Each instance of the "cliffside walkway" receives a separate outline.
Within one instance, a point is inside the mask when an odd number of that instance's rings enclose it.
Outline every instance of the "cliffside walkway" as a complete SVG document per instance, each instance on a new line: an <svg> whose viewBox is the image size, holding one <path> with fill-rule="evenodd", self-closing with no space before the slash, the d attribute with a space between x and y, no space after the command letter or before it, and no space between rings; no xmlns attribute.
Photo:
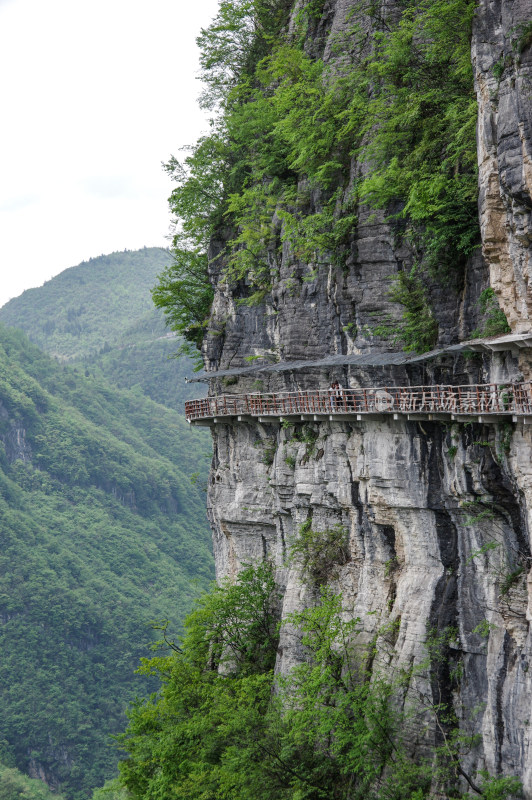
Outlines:
<svg viewBox="0 0 532 800"><path fill-rule="evenodd" d="M254 418L264 421L290 419L317 421L321 419L360 420L369 417L421 419L496 422L503 417L532 424L532 382L507 384L489 384L454 386L381 387L344 389L337 395L328 390L216 396L185 402L186 419L191 423L208 424L224 423L232 420L243 421Z"/></svg>

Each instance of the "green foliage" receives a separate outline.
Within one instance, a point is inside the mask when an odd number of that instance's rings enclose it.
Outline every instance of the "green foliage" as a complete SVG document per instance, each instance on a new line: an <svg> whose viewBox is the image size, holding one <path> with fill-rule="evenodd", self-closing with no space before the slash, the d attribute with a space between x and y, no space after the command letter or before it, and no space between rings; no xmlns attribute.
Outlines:
<svg viewBox="0 0 532 800"><path fill-rule="evenodd" d="M496 624L490 623L487 619L483 619L472 631L472 633L480 635L484 638L488 638L492 630L497 628Z"/></svg>
<svg viewBox="0 0 532 800"><path fill-rule="evenodd" d="M202 105L206 108L212 108L219 104L225 105L233 92L246 77L253 76L257 65L268 52L273 37L277 36L285 24L292 4L291 0L222 0L216 17L208 28L202 30L196 42L201 49L200 63L202 71L200 76L207 87L202 98Z"/></svg>
<svg viewBox="0 0 532 800"><path fill-rule="evenodd" d="M43 781L29 778L25 775L15 768L6 766L0 763L0 800L62 800L62 796L52 791Z"/></svg>
<svg viewBox="0 0 532 800"><path fill-rule="evenodd" d="M270 564L245 568L233 586L227 583L202 600L198 608L186 622L186 635L177 651L145 661L141 671L150 676L157 674L163 682L159 693L131 708L129 729L120 739L128 757L120 764L121 780L131 797L146 800L169 800L176 797L212 800L427 800L435 788L458 800L472 797L457 789L461 749L474 745L474 738L458 731L443 744L416 761L411 754L412 731L426 722L426 709L407 708L397 701L405 690L404 675L396 683L384 680L375 668L370 672L374 652L359 642L360 620L345 621L340 597L323 586L316 606L290 616L285 622L299 633L305 658L290 674L274 681L272 670L278 645L277 618L279 604ZM517 779L483 774L478 794L486 799L507 798L520 789ZM454 630L431 637L432 657L443 660Z"/></svg>
<svg viewBox="0 0 532 800"><path fill-rule="evenodd" d="M213 300L213 290L206 276L207 264L206 254L200 248L194 249L177 248L176 237L174 237L173 264L165 269L159 276L158 283L152 293L154 305L166 312L167 325L184 337L185 343L181 345L178 354L194 356L194 350L187 346L191 344L199 347L203 338L206 318Z"/></svg>
<svg viewBox="0 0 532 800"><path fill-rule="evenodd" d="M388 294L391 300L403 306L402 320L398 323L386 319L373 329L372 333L401 342L405 350L421 353L431 350L437 342L438 330L438 324L434 317L427 298L426 289L415 267L409 272L402 271L392 278L393 285Z"/></svg>
<svg viewBox="0 0 532 800"><path fill-rule="evenodd" d="M305 424L301 426L295 425L291 422L285 420L281 423L284 429L292 431L291 435L287 433L286 438L287 443L292 442L296 442L301 444L305 444L305 454L302 459L301 463L305 463L315 454L316 444L319 438L319 432L310 425Z"/></svg>
<svg viewBox="0 0 532 800"><path fill-rule="evenodd" d="M278 638L278 597L271 564L266 562L256 567L247 567L241 571L235 584L226 581L222 586L215 586L210 593L197 602L197 608L188 618L183 646L198 667L202 668L207 660L211 670L233 671L241 675L268 671L273 669Z"/></svg>
<svg viewBox="0 0 532 800"><path fill-rule="evenodd" d="M483 770L481 774L482 780L480 785L482 796L485 800L506 800L510 797L523 797L523 788L521 782L516 778L512 776L498 777L490 776L486 770Z"/></svg>
<svg viewBox="0 0 532 800"><path fill-rule="evenodd" d="M493 288L489 287L481 292L479 299L478 304L484 317L482 328L473 331L472 338L490 337L510 333L511 329L504 313L500 308Z"/></svg>
<svg viewBox="0 0 532 800"><path fill-rule="evenodd" d="M512 425L508 423L502 423L498 428L498 440L496 456L499 463L502 463L504 457L509 455L511 446L514 429Z"/></svg>
<svg viewBox="0 0 532 800"><path fill-rule="evenodd" d="M466 525L474 525L485 520L490 520L494 518L494 511L490 504L488 504L482 500L477 500L473 501L462 502L460 507L465 513L464 521ZM482 553L497 546L497 543L487 542L479 552Z"/></svg>
<svg viewBox="0 0 532 800"><path fill-rule="evenodd" d="M523 575L525 569L523 565L519 564L513 569L508 572L504 577L501 583L500 588L500 592L502 596L506 596L514 585L518 582L519 578Z"/></svg>
<svg viewBox="0 0 532 800"><path fill-rule="evenodd" d="M391 577L389 576L393 574L393 572L398 568L399 564L396 554L389 559L385 562L384 567L384 574L385 578Z"/></svg>
<svg viewBox="0 0 532 800"><path fill-rule="evenodd" d="M311 455L319 436L319 432L309 425L304 425L300 427L296 426L293 434L292 439L297 442L306 444Z"/></svg>
<svg viewBox="0 0 532 800"><path fill-rule="evenodd" d="M197 609L188 619L181 652L144 661L142 673L159 675L163 681L161 693L135 705L130 713L130 727L120 741L130 757L120 765L122 781L133 797L159 798L172 796L214 798L239 797L246 788L251 793L256 789L257 765L261 758L262 735L271 694L272 672L278 640L276 607L278 602L271 566L267 563L255 569L245 568L233 586L226 584L217 588L200 602Z"/></svg>
<svg viewBox="0 0 532 800"><path fill-rule="evenodd" d="M318 606L290 616L288 621L301 630L302 643L307 653L308 661L296 667L288 678L281 682L286 731L285 751L304 765L303 778L288 797L345 798L409 797L416 787L426 787L426 775L412 763L408 764L398 737L401 717L392 704L392 686L375 673L371 679L364 666L365 652L356 642L361 620L343 621L340 597L327 588L322 588ZM384 777L386 767L391 767L394 774ZM377 786L380 777L384 778L381 787Z"/></svg>
<svg viewBox="0 0 532 800"><path fill-rule="evenodd" d="M506 66L504 58L502 58L493 64L491 68L493 74L497 81L500 83L505 70Z"/></svg>
<svg viewBox="0 0 532 800"><path fill-rule="evenodd" d="M125 788L121 784L119 780L116 777L115 779L107 781L102 787L95 790L92 795L91 800L128 800L128 794Z"/></svg>
<svg viewBox="0 0 532 800"><path fill-rule="evenodd" d="M262 463L269 467L274 463L275 456L277 449L277 445L275 439L268 439L264 441L264 447L263 454L261 459Z"/></svg>
<svg viewBox="0 0 532 800"><path fill-rule="evenodd" d="M307 0L302 3L299 13L300 19L305 16L316 19L320 19L323 13L325 4L325 0Z"/></svg>
<svg viewBox="0 0 532 800"><path fill-rule="evenodd" d="M518 38L516 44L516 51L520 54L528 47L532 44L532 21L527 22L529 23L524 23L517 28Z"/></svg>
<svg viewBox="0 0 532 800"><path fill-rule="evenodd" d="M377 124L376 134L368 152L374 156L377 166L365 183L361 193L379 208L400 198L405 202L400 215L406 217L414 226L418 225L430 266L440 272L463 261L479 241L476 201L476 155L475 132L477 110L473 87L470 48L471 27L475 4L472 0L424 0L420 3L407 0L399 25L376 36L376 52L371 61L371 74L379 88L374 103L371 125Z"/></svg>
<svg viewBox="0 0 532 800"><path fill-rule="evenodd" d="M390 733L394 716L385 687L357 681L354 672L344 676L343 665L352 659L351 641L358 623L342 623L338 598L324 590L319 607L302 615L295 615L289 622L300 626L310 663L302 665L272 694L273 677L271 671L278 643L266 609L276 605L270 567L266 566L245 570L235 585L215 590L215 604L207 599L199 614L189 618L182 653L145 663L146 672L159 671L163 680L162 692L132 710L129 732L121 739L130 757L121 764L122 781L133 796L146 798L187 797L275 800L303 798L362 798L389 759L390 745L385 739ZM258 645L256 634L264 625L268 632L269 660L263 650L248 660ZM236 659L232 650L221 672L218 657L230 644L236 631L240 642ZM248 613L252 620L251 628L245 618ZM417 787L421 778L416 771Z"/></svg>
<svg viewBox="0 0 532 800"><path fill-rule="evenodd" d="M245 302L260 303L278 278L282 244L289 243L293 259L309 264L312 277L321 264L346 265L357 223L357 208L361 202L398 220L400 233L410 241L419 260L436 276L461 266L479 242L475 140L476 108L469 45L474 0L404 0L399 18L382 20L373 3L358 3L350 26L336 42L337 53L328 64L307 52L304 33L324 12L321 0L301 4L292 36L281 35L291 3L276 0L222 1L217 19L201 34L203 76L207 83L204 105L221 110L209 136L202 137L182 163L173 158L166 167L178 184L169 202L176 217L175 264L164 273L154 296L176 329L198 346L205 331L212 294L210 276L222 272ZM405 345L411 349L429 348L437 331L418 281L406 271L397 288L402 297L415 296L406 306ZM353 158L366 164L365 178L351 183ZM420 301L427 333L422 334L414 317Z"/></svg>
<svg viewBox="0 0 532 800"><path fill-rule="evenodd" d="M170 326L181 334L189 344L199 346L204 335L213 294L209 276L208 250L211 239L223 225L229 197L234 188L241 186L247 165L239 157L239 145L249 136L253 136L253 120L241 114L237 127L228 112L227 117L213 123L211 135L202 137L182 163L173 157L164 167L177 185L170 198L170 208L175 217L175 231L173 241L174 264L163 272L153 294L155 304L165 311ZM248 78L253 75L258 62L267 52L270 39L283 25L290 3L277 0L224 0L220 4L218 15L210 26L202 31L198 43L203 50L200 59L203 79L207 87L201 99L206 108L231 107L249 91ZM252 248L240 254L235 253L235 259L247 261L252 257ZM235 142L230 141L232 132L238 134ZM210 266L217 269L216 258Z"/></svg>
<svg viewBox="0 0 532 800"><path fill-rule="evenodd" d="M141 679L131 679L131 673L152 637L148 622L157 617L184 618L200 588L206 586L212 575L212 559L203 498L187 477L199 464L205 478L208 444L175 413L136 393L118 390L103 380L83 375L83 370L61 366L40 351L16 330L0 328L0 652L0 694L2 701L0 741L20 769L27 769L30 761L59 784L67 797L82 797L113 774L118 756L109 745L109 735L123 729L126 705L140 688Z"/></svg>
<svg viewBox="0 0 532 800"><path fill-rule="evenodd" d="M425 645L430 661L431 665L445 663L448 657L448 646L455 643L459 640L459 633L457 628L453 626L448 626L440 630L434 629L428 629Z"/></svg>

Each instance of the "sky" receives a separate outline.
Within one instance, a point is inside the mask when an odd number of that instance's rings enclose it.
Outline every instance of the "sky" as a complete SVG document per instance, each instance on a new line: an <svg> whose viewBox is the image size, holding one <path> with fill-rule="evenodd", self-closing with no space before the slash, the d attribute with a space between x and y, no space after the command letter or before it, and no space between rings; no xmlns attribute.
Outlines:
<svg viewBox="0 0 532 800"><path fill-rule="evenodd" d="M168 245L170 218L167 201L173 186L161 164L208 129L207 119L196 102L202 86L197 78L199 67L195 37L216 15L218 0L4 0L0 0L0 295L0 305L30 287L39 286L54 275L89 258L119 250Z"/></svg>

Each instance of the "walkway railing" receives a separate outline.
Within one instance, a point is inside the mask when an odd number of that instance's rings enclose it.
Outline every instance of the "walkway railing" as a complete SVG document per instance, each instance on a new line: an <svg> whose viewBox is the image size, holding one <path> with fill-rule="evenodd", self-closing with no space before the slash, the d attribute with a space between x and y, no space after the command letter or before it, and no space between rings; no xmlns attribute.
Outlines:
<svg viewBox="0 0 532 800"><path fill-rule="evenodd" d="M455 386L382 387L336 390L319 390L263 394L225 395L185 402L185 417L190 421L237 416L263 417L267 416L278 417L303 414L348 415L398 413L414 414L439 413L466 415L494 414L532 415L532 382L509 384L490 384Z"/></svg>

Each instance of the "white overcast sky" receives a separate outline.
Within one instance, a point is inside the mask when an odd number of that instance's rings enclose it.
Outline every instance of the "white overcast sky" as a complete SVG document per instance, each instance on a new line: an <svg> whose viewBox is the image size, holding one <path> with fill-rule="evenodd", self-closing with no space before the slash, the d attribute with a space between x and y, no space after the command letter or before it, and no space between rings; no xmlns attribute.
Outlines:
<svg viewBox="0 0 532 800"><path fill-rule="evenodd" d="M205 116L196 104L199 93L197 35L216 15L218 0L0 0L0 305L30 287L37 286L64 269L103 253L146 246L167 246L170 217L166 202L173 186L160 165L208 128Z"/></svg>

